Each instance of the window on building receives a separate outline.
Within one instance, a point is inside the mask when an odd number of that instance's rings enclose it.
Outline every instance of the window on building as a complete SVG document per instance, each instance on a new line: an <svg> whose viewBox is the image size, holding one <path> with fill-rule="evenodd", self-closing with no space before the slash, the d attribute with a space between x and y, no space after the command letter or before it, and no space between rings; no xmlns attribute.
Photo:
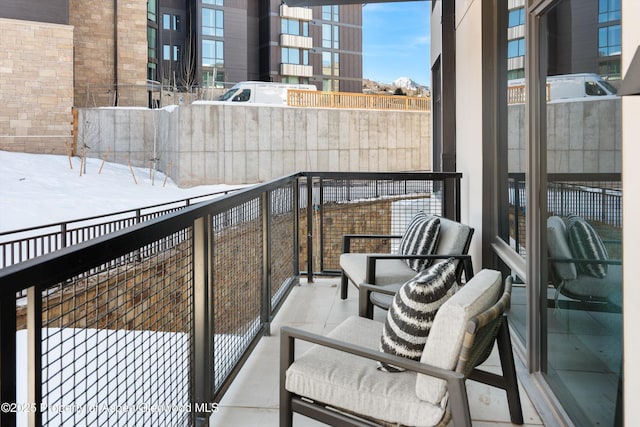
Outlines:
<svg viewBox="0 0 640 427"><path fill-rule="evenodd" d="M300 21L293 19L282 18L281 23L281 31L283 34L296 35L296 36L300 35Z"/></svg>
<svg viewBox="0 0 640 427"><path fill-rule="evenodd" d="M328 76L339 76L339 53L335 52L330 52L326 51L322 53L322 74Z"/></svg>
<svg viewBox="0 0 640 427"><path fill-rule="evenodd" d="M328 91L339 92L339 81L336 79L323 79L322 83L323 85L323 91Z"/></svg>
<svg viewBox="0 0 640 427"><path fill-rule="evenodd" d="M518 8L509 11L508 23L508 27L510 28L518 26L526 24L525 23L525 9L523 8Z"/></svg>
<svg viewBox="0 0 640 427"><path fill-rule="evenodd" d="M156 22L157 18L156 11L157 6L156 5L156 0L148 0L147 3L147 19L151 21Z"/></svg>
<svg viewBox="0 0 640 427"><path fill-rule="evenodd" d="M203 87L210 87L223 88L225 79L223 72L216 70L203 70L202 75L202 83Z"/></svg>
<svg viewBox="0 0 640 427"><path fill-rule="evenodd" d="M224 37L224 11L216 9L202 8L202 34L206 36Z"/></svg>
<svg viewBox="0 0 640 427"><path fill-rule="evenodd" d="M325 75L331 75L332 66L331 65L331 52L325 51L326 52L322 52L322 74Z"/></svg>
<svg viewBox="0 0 640 427"><path fill-rule="evenodd" d="M520 39L509 40L507 48L507 54L508 58L512 58L526 55L525 54L525 38L518 38Z"/></svg>
<svg viewBox="0 0 640 427"><path fill-rule="evenodd" d="M167 44L166 44L164 45L163 46L163 58L164 60L168 60L170 59L171 51L171 46Z"/></svg>
<svg viewBox="0 0 640 427"><path fill-rule="evenodd" d="M202 43L203 48L202 51L202 65L205 67L211 67L220 68L224 67L224 46L222 41L213 40L209 40L205 39Z"/></svg>
<svg viewBox="0 0 640 427"><path fill-rule="evenodd" d="M508 71L508 80L521 79L525 77L525 70L523 69L514 69Z"/></svg>
<svg viewBox="0 0 640 427"><path fill-rule="evenodd" d="M601 23L613 21L617 21L621 19L621 0L599 0L599 22Z"/></svg>
<svg viewBox="0 0 640 427"><path fill-rule="evenodd" d="M281 58L282 63L300 65L300 49L296 48L290 48L287 47L283 48L282 47Z"/></svg>
<svg viewBox="0 0 640 427"><path fill-rule="evenodd" d="M339 26L335 25L327 24L322 24L322 47L327 48L339 49Z"/></svg>
<svg viewBox="0 0 640 427"><path fill-rule="evenodd" d="M322 6L322 19L330 21L339 22L339 6L337 5L324 5L326 6Z"/></svg>
<svg viewBox="0 0 640 427"><path fill-rule="evenodd" d="M167 14L163 14L163 29L168 30L172 29L171 28L171 15Z"/></svg>
<svg viewBox="0 0 640 427"><path fill-rule="evenodd" d="M147 67L148 72L147 75L147 79L154 81L157 81L157 67L155 63L148 63L148 69Z"/></svg>
<svg viewBox="0 0 640 427"><path fill-rule="evenodd" d="M599 28L599 55L604 56L621 55L621 25L612 25Z"/></svg>
<svg viewBox="0 0 640 427"><path fill-rule="evenodd" d="M599 69L598 74L604 77L613 78L621 78L621 68L620 59L615 60L601 61L599 64Z"/></svg>
<svg viewBox="0 0 640 427"><path fill-rule="evenodd" d="M157 38L157 30L154 28L149 27L147 28L148 32L148 57L153 58L157 58L156 54Z"/></svg>
<svg viewBox="0 0 640 427"><path fill-rule="evenodd" d="M204 4L218 6L223 6L223 0L203 0L202 3Z"/></svg>

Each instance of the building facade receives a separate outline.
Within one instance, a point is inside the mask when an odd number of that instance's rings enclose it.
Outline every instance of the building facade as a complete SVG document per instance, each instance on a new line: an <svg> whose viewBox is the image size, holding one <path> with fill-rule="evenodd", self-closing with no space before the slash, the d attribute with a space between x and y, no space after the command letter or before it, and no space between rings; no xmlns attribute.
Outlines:
<svg viewBox="0 0 640 427"><path fill-rule="evenodd" d="M595 73L611 80L619 80L621 76L620 66L621 60L621 0L571 0L559 5L547 24L564 44L556 46L554 51L549 53L550 75L581 73ZM508 23L508 79L519 79L525 77L525 25L526 19L525 0L509 0Z"/></svg>
<svg viewBox="0 0 640 427"><path fill-rule="evenodd" d="M46 153L63 153L71 140L71 118L74 96L73 44L74 30L69 21L69 0L26 0L18 2L11 0L0 0L0 35L2 42L0 53L0 150L41 152Z"/></svg>
<svg viewBox="0 0 640 427"><path fill-rule="evenodd" d="M290 7L278 1L260 2L252 0L151 0L147 3L148 11L148 80L160 82L164 85L189 90L194 87L209 88L224 88L241 81L254 80L290 83L310 83L322 90L362 92L362 5L321 6L310 8Z"/></svg>

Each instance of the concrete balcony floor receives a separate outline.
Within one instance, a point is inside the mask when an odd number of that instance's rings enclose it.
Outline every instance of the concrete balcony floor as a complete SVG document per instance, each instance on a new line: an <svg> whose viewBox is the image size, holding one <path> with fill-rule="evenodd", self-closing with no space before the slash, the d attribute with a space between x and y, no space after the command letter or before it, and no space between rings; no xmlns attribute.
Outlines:
<svg viewBox="0 0 640 427"><path fill-rule="evenodd" d="M221 401L217 412L213 413L209 425L217 427L249 427L278 426L279 386L279 331L281 326L286 325L308 330L316 333L325 334L350 315L357 314L357 292L352 285L349 290L349 298L345 301L341 300L339 294L339 278L315 278L315 282L309 285L301 278L301 285L294 288L272 323L271 335L262 338ZM501 390L471 381L467 381L471 414L474 426L510 426L505 393ZM525 426L537 426L544 425L521 385L520 390ZM325 425L295 413L294 422L295 427L315 427ZM499 372L499 360L495 349L484 366ZM377 309L374 315L377 320L384 320L386 312ZM311 345L301 342L296 347L296 352L305 350Z"/></svg>

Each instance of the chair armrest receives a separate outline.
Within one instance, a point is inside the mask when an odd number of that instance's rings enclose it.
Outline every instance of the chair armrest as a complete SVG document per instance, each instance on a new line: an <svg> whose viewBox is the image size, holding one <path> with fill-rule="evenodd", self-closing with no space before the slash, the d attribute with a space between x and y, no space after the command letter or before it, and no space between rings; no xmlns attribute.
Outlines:
<svg viewBox="0 0 640 427"><path fill-rule="evenodd" d="M293 363L295 348L294 340L297 339L358 356L371 360L378 361L400 367L407 370L431 376L445 380L449 383L460 383L464 388L464 375L451 370L447 370L413 360L360 346L310 332L286 326L282 326L280 331L281 337L281 374Z"/></svg>
<svg viewBox="0 0 640 427"><path fill-rule="evenodd" d="M367 283L362 283L358 285L359 297L359 309L358 313L360 317L363 317L371 319L373 318L373 305L370 298L370 294L373 292L377 292L389 295L395 295L396 292L394 291L380 286Z"/></svg>
<svg viewBox="0 0 640 427"><path fill-rule="evenodd" d="M619 260L615 260L609 259L605 260L597 259L585 259L563 258L548 258L548 261L562 263L590 264L594 263L610 265L621 265L623 261Z"/></svg>
<svg viewBox="0 0 640 427"><path fill-rule="evenodd" d="M462 268L464 270L466 281L470 280L473 276L472 260L471 255L467 255L459 254L455 255L451 254L416 255L387 254L372 254L367 257L367 262L365 278L365 283L375 284L375 278L376 264L377 260L392 259L433 259L431 260L453 258L461 260L463 265ZM456 279L460 279L459 274Z"/></svg>
<svg viewBox="0 0 640 427"><path fill-rule="evenodd" d="M351 240L362 239L370 239L368 240L377 239L397 239L402 238L402 235L396 235L374 234L343 234L342 249L342 253L350 253Z"/></svg>

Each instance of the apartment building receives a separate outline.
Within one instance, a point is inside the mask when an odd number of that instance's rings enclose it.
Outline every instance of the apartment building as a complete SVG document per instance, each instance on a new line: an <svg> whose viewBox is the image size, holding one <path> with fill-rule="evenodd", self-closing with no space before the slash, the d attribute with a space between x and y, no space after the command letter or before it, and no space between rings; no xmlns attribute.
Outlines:
<svg viewBox="0 0 640 427"><path fill-rule="evenodd" d="M621 0L572 0L564 2L556 8L556 12L548 25L552 27L560 40L571 40L563 45L558 45L553 52L549 52L550 72L554 75L586 72L599 74L609 80L619 80L621 76L620 66L621 60ZM525 42L525 0L508 0L508 79L524 78L526 49ZM566 37L571 33L574 37Z"/></svg>
<svg viewBox="0 0 640 427"><path fill-rule="evenodd" d="M240 81L255 80L291 83L311 83L323 90L362 92L362 5L335 5L310 8L290 7L278 1L260 2L253 0L149 0L148 5L148 79L166 85L189 89L193 87L226 87Z"/></svg>

